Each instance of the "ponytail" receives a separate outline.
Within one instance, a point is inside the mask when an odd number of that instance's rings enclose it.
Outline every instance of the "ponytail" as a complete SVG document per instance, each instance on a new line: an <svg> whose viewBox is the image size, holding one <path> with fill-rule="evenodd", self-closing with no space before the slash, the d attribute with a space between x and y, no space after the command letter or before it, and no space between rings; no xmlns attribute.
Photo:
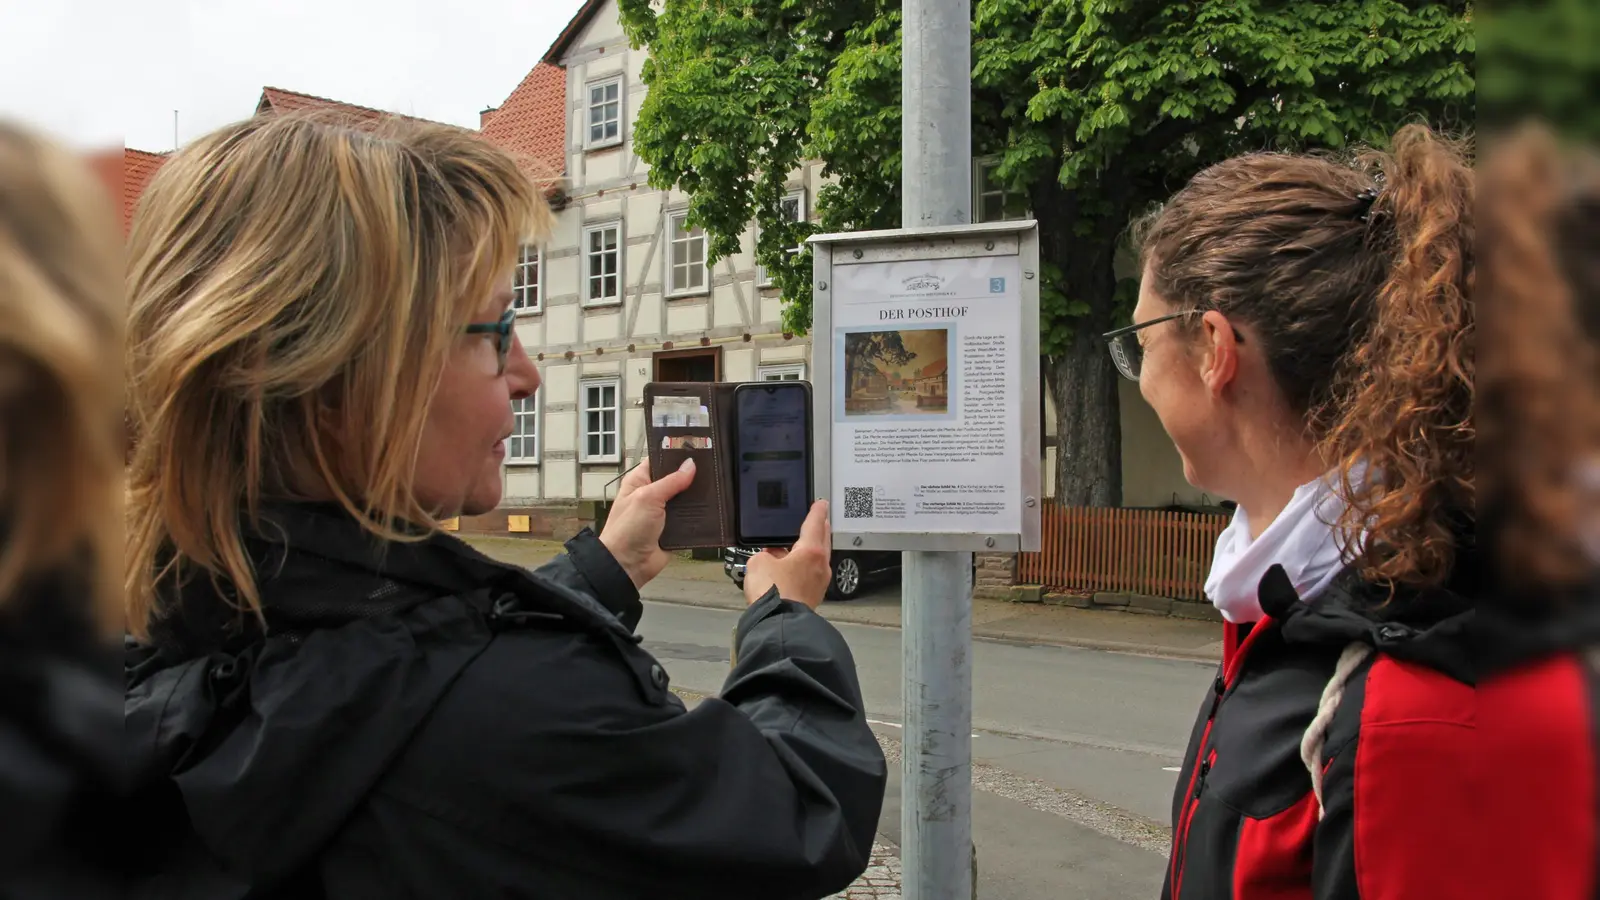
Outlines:
<svg viewBox="0 0 1600 900"><path fill-rule="evenodd" d="M1363 161L1382 172L1382 186L1365 218L1374 243L1391 253L1387 277L1375 296L1367 334L1344 355L1336 370L1321 444L1325 457L1337 466L1349 506L1338 526L1348 548L1358 535L1366 535L1359 562L1368 581L1424 587L1442 584L1453 570L1459 545L1475 515L1475 425L1473 420L1475 315L1471 294L1475 245L1474 180L1466 149L1419 126L1409 126L1396 134L1389 154L1368 153Z"/></svg>

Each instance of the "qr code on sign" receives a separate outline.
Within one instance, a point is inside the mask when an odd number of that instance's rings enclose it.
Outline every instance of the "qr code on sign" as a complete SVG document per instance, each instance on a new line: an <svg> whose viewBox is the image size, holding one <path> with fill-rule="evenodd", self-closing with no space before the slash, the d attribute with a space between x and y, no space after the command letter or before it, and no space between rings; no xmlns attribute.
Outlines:
<svg viewBox="0 0 1600 900"><path fill-rule="evenodd" d="M867 519L873 517L873 489L869 487L845 487L844 492L845 507L844 512L844 519Z"/></svg>

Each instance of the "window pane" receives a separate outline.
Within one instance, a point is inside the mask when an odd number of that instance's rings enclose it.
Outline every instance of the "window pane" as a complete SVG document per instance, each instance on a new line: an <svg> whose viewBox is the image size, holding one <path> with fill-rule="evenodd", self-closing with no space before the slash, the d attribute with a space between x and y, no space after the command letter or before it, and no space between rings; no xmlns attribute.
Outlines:
<svg viewBox="0 0 1600 900"><path fill-rule="evenodd" d="M598 105L604 103L606 99L606 85L596 85L590 88L589 96L591 105Z"/></svg>
<svg viewBox="0 0 1600 900"><path fill-rule="evenodd" d="M613 82L605 85L605 98L608 100L615 100L619 97L620 82Z"/></svg>
<svg viewBox="0 0 1600 900"><path fill-rule="evenodd" d="M1004 217L1004 200L1003 195L992 195L982 197L981 221L988 222L1002 221Z"/></svg>
<svg viewBox="0 0 1600 900"><path fill-rule="evenodd" d="M618 295L618 289L617 278L614 276L606 276L603 280L603 292L602 296L606 298L611 298Z"/></svg>
<svg viewBox="0 0 1600 900"><path fill-rule="evenodd" d="M792 221L799 221L800 202L799 197L787 197L782 201L781 208L784 217Z"/></svg>
<svg viewBox="0 0 1600 900"><path fill-rule="evenodd" d="M687 267L686 271L688 286L695 288L703 288L705 283L705 276L706 270L702 262Z"/></svg>
<svg viewBox="0 0 1600 900"><path fill-rule="evenodd" d="M602 436L601 442L603 447L602 454L606 456L614 455L616 451L616 437L614 433L609 433Z"/></svg>
<svg viewBox="0 0 1600 900"><path fill-rule="evenodd" d="M690 260L690 248L686 242L678 241L674 241L672 247L672 264L675 266L683 266Z"/></svg>
<svg viewBox="0 0 1600 900"><path fill-rule="evenodd" d="M589 434L586 440L586 454L589 456L602 456L600 435L594 434Z"/></svg>

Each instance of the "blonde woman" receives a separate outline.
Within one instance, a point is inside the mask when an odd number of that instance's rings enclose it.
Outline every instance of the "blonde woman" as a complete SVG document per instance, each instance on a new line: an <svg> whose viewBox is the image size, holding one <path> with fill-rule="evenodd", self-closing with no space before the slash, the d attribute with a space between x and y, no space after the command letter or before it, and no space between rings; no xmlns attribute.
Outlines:
<svg viewBox="0 0 1600 900"><path fill-rule="evenodd" d="M120 625L117 566L121 537L120 371L113 361L119 345L122 300L116 226L106 194L81 160L20 127L0 121L0 809L6 810L5 839L0 845L0 896L112 897L117 873L114 807L121 771L114 640Z"/></svg>
<svg viewBox="0 0 1600 900"><path fill-rule="evenodd" d="M442 517L483 513L497 506L511 400L532 395L541 379L512 330L510 274L520 242L547 234L549 210L509 158L468 132L420 123L388 123L375 132L302 117L258 118L213 132L172 157L147 189L131 238L130 386L137 441L131 472L128 620L144 646L131 655L127 723L135 766L160 773L168 786L141 805L141 828L164 852L140 881L147 896L173 897L820 897L843 888L866 868L886 780L884 758L865 720L854 665L842 637L815 612L829 580L825 509L817 508L792 553L763 556L724 694L687 711L634 631L642 612L638 589L662 570L664 503L695 477L692 468L653 481L641 466L626 478L602 536L577 536L562 557L533 573L487 559L435 527Z"/></svg>

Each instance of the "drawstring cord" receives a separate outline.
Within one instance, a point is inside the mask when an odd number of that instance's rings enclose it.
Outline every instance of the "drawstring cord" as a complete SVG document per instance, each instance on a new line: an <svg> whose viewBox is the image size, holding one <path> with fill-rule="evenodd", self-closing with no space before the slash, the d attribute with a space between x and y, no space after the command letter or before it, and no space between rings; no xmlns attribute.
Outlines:
<svg viewBox="0 0 1600 900"><path fill-rule="evenodd" d="M1342 700L1344 689L1354 672L1373 651L1369 645L1360 642L1348 645L1341 654L1334 671L1322 694L1316 715L1304 734L1301 743L1301 757L1309 772L1318 806L1318 819L1323 818L1323 777L1322 756L1328 729L1334 714Z"/></svg>

